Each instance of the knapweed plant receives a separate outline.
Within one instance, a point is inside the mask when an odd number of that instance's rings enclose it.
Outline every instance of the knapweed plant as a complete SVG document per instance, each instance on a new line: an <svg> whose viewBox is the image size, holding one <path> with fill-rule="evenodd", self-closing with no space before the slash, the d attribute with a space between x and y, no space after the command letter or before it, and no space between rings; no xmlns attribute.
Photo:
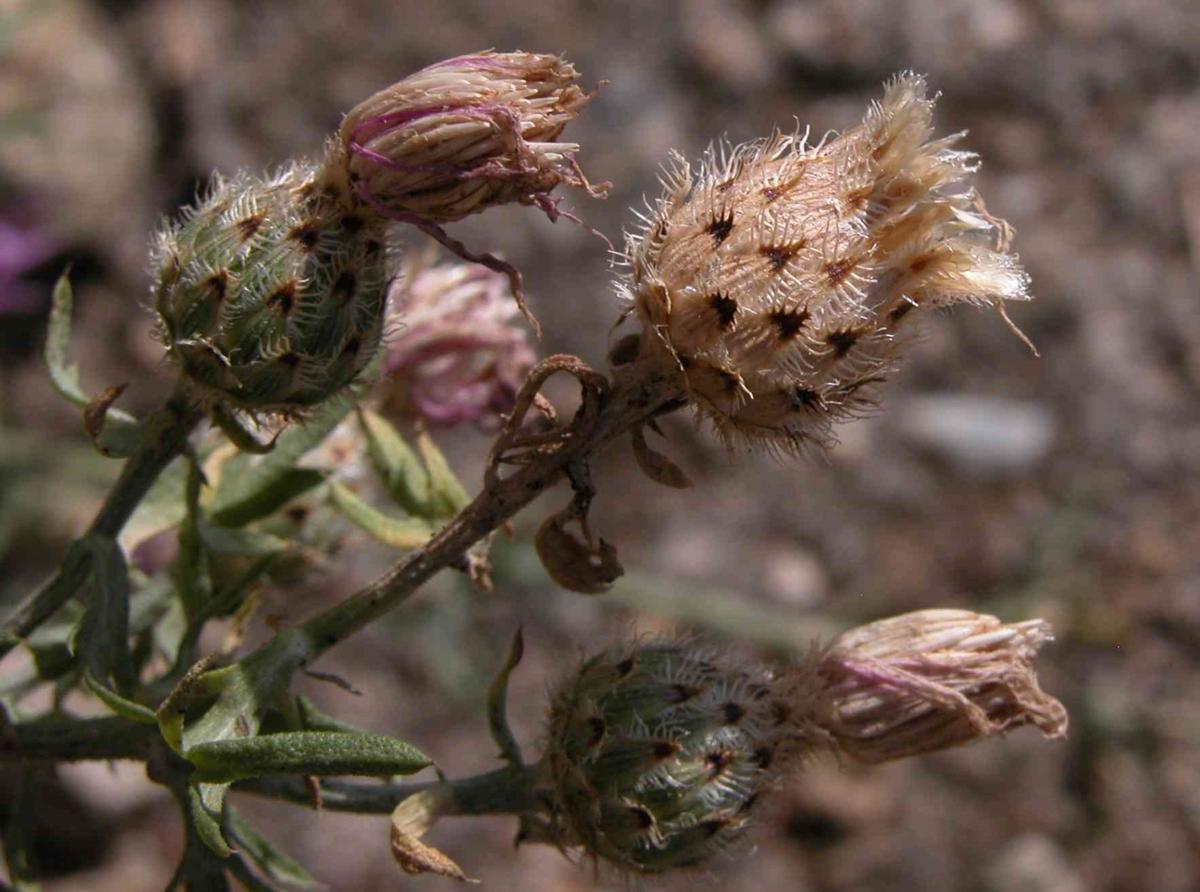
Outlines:
<svg viewBox="0 0 1200 892"><path fill-rule="evenodd" d="M421 839L443 815L513 813L523 841L547 843L633 876L698 866L745 840L759 801L822 752L869 764L920 755L1032 724L1050 738L1066 733L1065 709L1038 687L1032 660L1051 632L1041 619L1010 624L962 610L928 610L877 621L810 648L789 664L763 665L692 637L616 642L555 682L538 756L528 760L505 722L505 689L525 646L519 634L489 693L487 717L504 763L484 776L399 783L437 758L408 742L358 731L290 690L324 653L404 604L431 577L448 567L490 586L489 543L500 526L562 479L574 496L542 521L533 542L549 577L568 590L601 595L622 572L615 548L590 528L591 456L614 441L630 440L635 462L657 484L687 488L685 472L647 442L662 415L690 409L735 451L766 450L783 462L830 445L837 423L873 410L926 312L966 302L996 308L1029 297L1027 277L1008 248L1009 228L989 215L970 184L977 160L952 137L934 137L924 80L900 74L854 129L811 146L799 132L711 150L695 165L676 157L626 245L617 288L637 331L616 340L606 371L564 354L537 360L520 274L509 263L453 239L442 227L505 202L532 205L556 219L560 184L603 195L583 174L562 132L590 101L571 65L554 56L485 52L432 65L354 107L315 160L294 161L270 176L222 176L153 238L149 303L176 387L163 408L138 420L114 408L120 389L88 394L67 357L72 294L65 277L55 292L46 357L56 390L80 408L91 441L124 467L91 525L67 550L55 575L14 610L0 629L2 654L25 649L33 672L4 688L0 755L27 768L74 760L138 760L175 795L188 833L172 889L290 888L313 883L300 865L278 852L226 800L231 787L330 809L391 814L391 847L401 868L466 879L456 862ZM241 640L263 586L307 571L338 519L398 549L394 567L356 593L331 594L329 607L246 652ZM469 496L428 433L467 420L494 435L480 491ZM581 402L567 418L541 392L555 374L577 380ZM417 228L455 257L401 256L395 232ZM374 499L339 473L349 454L375 470ZM6 850L14 883L30 880L29 856L13 833ZM87 716L68 713L61 700L77 688L99 701ZM203 632L217 620L229 632L223 647L205 652ZM40 715L23 705L48 686L55 706Z"/></svg>

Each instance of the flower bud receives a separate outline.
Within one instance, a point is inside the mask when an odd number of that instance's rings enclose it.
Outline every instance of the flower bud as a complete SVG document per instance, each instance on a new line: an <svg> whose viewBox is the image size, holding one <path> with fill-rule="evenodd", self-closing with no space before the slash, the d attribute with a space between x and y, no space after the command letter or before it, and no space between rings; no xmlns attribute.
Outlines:
<svg viewBox="0 0 1200 892"><path fill-rule="evenodd" d="M537 358L522 327L516 322L519 312L511 294L508 277L476 264L450 263L415 272L393 285L391 302L403 325L388 346L385 361L385 397L388 407L402 414L416 416L433 425L448 426L468 421L491 423L512 409L517 390Z"/></svg>
<svg viewBox="0 0 1200 892"><path fill-rule="evenodd" d="M1026 276L1013 256L1003 252L1008 227L987 216L974 193L962 188L977 167L973 154L951 149L958 136L932 140L931 107L923 78L908 74L894 79L860 126L811 148L800 135L779 135L731 149L710 150L696 173L680 158L667 177L666 192L648 216L644 230L627 238L628 275L622 287L650 335L642 338L643 361L680 370L694 404L724 438L787 453L830 442L832 423L870 410L874 391L893 371L914 317L927 310L963 302L999 305L1006 300L1028 298Z"/></svg>
<svg viewBox="0 0 1200 892"><path fill-rule="evenodd" d="M558 142L561 132L591 98L574 84L579 76L572 65L556 56L521 52L505 53L485 52L436 63L371 96L346 115L326 167L330 176L344 179L356 197L389 218L412 218L436 225L457 220L492 205L514 202L539 205L554 212L547 194L562 182L590 189L574 159L577 144Z"/></svg>
<svg viewBox="0 0 1200 892"><path fill-rule="evenodd" d="M264 181L245 174L218 180L207 197L160 233L151 259L158 273L153 296L164 343L193 391L207 402L244 411L297 415L346 386L362 371L377 350L383 329L387 275L384 225L346 208L317 185L315 166L299 163Z"/></svg>
<svg viewBox="0 0 1200 892"><path fill-rule="evenodd" d="M773 765L780 718L770 695L766 672L740 664L716 650L665 639L612 650L589 659L552 700L545 760L554 785L554 802L563 826L563 843L581 845L591 855L639 873L654 873L694 864L741 838L759 792L776 777L777 766Z"/></svg>
<svg viewBox="0 0 1200 892"><path fill-rule="evenodd" d="M1048 738L1064 738L1069 720L1062 703L1040 690L1032 662L1038 648L1052 637L1048 623L1039 619L1013 624L968 611L939 609L914 612L855 628L837 639L816 668L825 688L819 698L816 719L837 750L861 762L878 763L958 746L1032 723Z"/></svg>

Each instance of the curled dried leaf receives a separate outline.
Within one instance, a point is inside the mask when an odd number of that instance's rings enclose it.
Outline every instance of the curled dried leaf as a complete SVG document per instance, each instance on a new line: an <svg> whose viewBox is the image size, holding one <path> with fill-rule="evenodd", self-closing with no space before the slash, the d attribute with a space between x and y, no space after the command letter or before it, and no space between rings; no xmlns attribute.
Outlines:
<svg viewBox="0 0 1200 892"><path fill-rule="evenodd" d="M453 795L447 789L435 787L406 798L394 810L391 817L391 846L394 859L407 874L432 874L474 884L477 880L469 878L455 862L445 854L421 841L420 837L431 828L445 812Z"/></svg>
<svg viewBox="0 0 1200 892"><path fill-rule="evenodd" d="M684 471L663 454L651 448L646 441L643 427L636 427L632 432L632 441L635 458L639 467L646 476L653 481L669 488L682 489L692 488L693 484Z"/></svg>
<svg viewBox="0 0 1200 892"><path fill-rule="evenodd" d="M566 529L566 524L576 519L569 509L547 519L540 527L535 538L535 546L543 566L554 581L569 590L585 594L601 594L608 591L612 583L624 573L613 545L600 537L594 545L590 540L577 536Z"/></svg>

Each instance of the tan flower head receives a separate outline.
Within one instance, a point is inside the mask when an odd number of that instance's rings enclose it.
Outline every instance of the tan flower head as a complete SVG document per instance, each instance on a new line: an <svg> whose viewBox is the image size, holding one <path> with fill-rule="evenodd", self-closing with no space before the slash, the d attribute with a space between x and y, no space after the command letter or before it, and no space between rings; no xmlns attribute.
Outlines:
<svg viewBox="0 0 1200 892"><path fill-rule="evenodd" d="M327 164L332 174L343 176L354 196L387 216L403 219L409 216L434 225L451 222L495 204L514 202L538 204L554 216L555 210L547 194L561 182L590 188L574 160L579 145L557 141L565 127L591 99L574 83L579 76L571 64L556 56L521 52L497 53L491 51L447 60L428 67L371 96L345 115Z"/></svg>
<svg viewBox="0 0 1200 892"><path fill-rule="evenodd" d="M872 392L893 370L916 311L965 302L992 304L1028 297L1026 274L1004 248L1008 227L986 215L976 195L965 185L976 168L975 156L952 148L959 135L932 140L931 108L923 78L908 73L895 78L858 127L811 148L802 136L781 134L732 149L711 149L696 171L679 158L665 180L666 191L647 218L645 228L627 240L628 275L623 287L650 335L642 338L643 361L678 365L694 403L724 437L786 452L830 442L831 423L872 408Z"/></svg>
<svg viewBox="0 0 1200 892"><path fill-rule="evenodd" d="M936 609L913 612L855 628L838 638L816 668L824 687L814 718L837 750L861 762L878 763L958 746L1032 723L1051 739L1065 737L1068 721L1064 705L1040 689L1032 662L1039 647L1052 638L1048 623L1039 619L1008 625L994 617L963 610Z"/></svg>

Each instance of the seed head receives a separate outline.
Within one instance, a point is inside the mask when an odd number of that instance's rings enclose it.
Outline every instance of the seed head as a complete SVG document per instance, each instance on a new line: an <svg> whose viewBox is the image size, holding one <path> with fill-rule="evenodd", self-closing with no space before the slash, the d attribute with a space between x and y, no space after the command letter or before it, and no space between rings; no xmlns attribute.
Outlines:
<svg viewBox="0 0 1200 892"><path fill-rule="evenodd" d="M194 393L208 402L252 413L299 414L349 384L367 365L381 341L386 295L385 238L382 224L347 209L319 186L316 167L300 162L265 180L242 173L231 179L218 179L206 198L161 231L151 256L157 274L153 297L163 341Z"/></svg>
<svg viewBox="0 0 1200 892"><path fill-rule="evenodd" d="M724 438L787 452L830 442L832 423L870 410L875 390L893 371L914 317L924 310L966 302L999 305L1003 300L1028 299L1027 278L1014 257L1004 252L1007 225L986 215L975 193L964 187L977 167L974 155L952 149L960 135L932 140L931 108L923 78L909 74L895 78L858 127L811 148L800 135L781 134L734 148L711 149L695 171L679 157L665 179L666 192L627 244L629 272L622 286L649 334L642 338L642 361L679 368L694 404Z"/></svg>
<svg viewBox="0 0 1200 892"><path fill-rule="evenodd" d="M388 347L385 363L387 405L401 413L416 416L432 424L447 426L469 421L486 423L511 410L517 389L537 358L518 319L507 276L474 264L449 263L415 272L393 285L391 301L403 327Z"/></svg>
<svg viewBox="0 0 1200 892"><path fill-rule="evenodd" d="M861 762L878 763L967 744L1030 723L1051 739L1065 737L1068 721L1063 704L1040 689L1032 662L1038 648L1052 637L1048 624L1041 619L1006 625L994 617L961 610L922 610L862 626L840 636L819 663L817 673L824 685L815 717L835 749Z"/></svg>
<svg viewBox="0 0 1200 892"><path fill-rule="evenodd" d="M579 78L573 65L554 55L485 52L436 63L371 96L346 115L326 163L328 174L345 182L355 197L386 216L438 224L454 221L492 205L513 202L536 204L555 214L548 193L562 182L591 189L573 158L580 146L557 141L562 132L591 98L573 83Z"/></svg>
<svg viewBox="0 0 1200 892"><path fill-rule="evenodd" d="M745 832L756 797L775 780L779 768L774 759L780 724L765 670L741 664L717 650L667 639L611 650L589 659L552 700L545 760L553 782L555 807L561 820L564 843L581 845L589 854L638 873L655 873L695 864L738 840Z"/></svg>

